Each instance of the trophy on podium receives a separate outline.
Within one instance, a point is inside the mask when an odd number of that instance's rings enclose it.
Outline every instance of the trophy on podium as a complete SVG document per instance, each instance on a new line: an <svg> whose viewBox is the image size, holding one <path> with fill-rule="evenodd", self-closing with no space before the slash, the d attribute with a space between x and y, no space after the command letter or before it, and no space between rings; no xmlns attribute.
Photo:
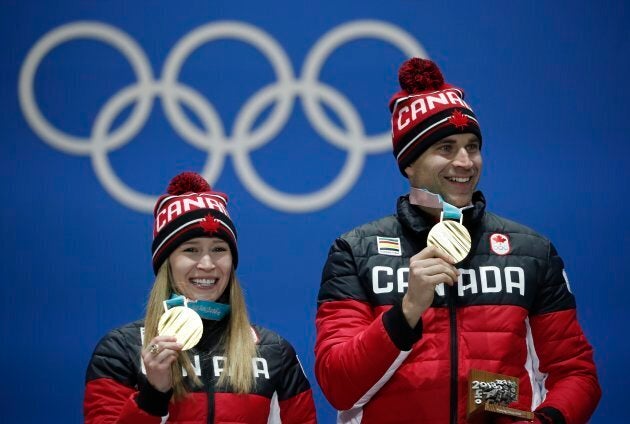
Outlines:
<svg viewBox="0 0 630 424"><path fill-rule="evenodd" d="M470 423L479 423L492 422L492 415L502 415L532 421L535 415L530 411L525 411L506 406L518 400L519 390L518 380L517 378L475 369L471 369L469 374L468 419Z"/></svg>

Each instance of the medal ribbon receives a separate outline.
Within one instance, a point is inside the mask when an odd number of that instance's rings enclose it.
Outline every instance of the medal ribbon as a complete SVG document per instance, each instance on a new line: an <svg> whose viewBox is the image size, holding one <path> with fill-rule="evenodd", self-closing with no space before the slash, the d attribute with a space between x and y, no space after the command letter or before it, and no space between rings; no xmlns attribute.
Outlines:
<svg viewBox="0 0 630 424"><path fill-rule="evenodd" d="M458 220L461 223L463 216L462 211L473 206L466 206L462 208L458 208L450 204L443 199L441 195L430 192L428 190L411 187L409 199L411 204L442 210L441 219L439 220L448 219Z"/></svg>
<svg viewBox="0 0 630 424"><path fill-rule="evenodd" d="M173 293L169 300L164 301L165 308L171 308L177 306L184 306L192 309L200 315L204 319L219 321L225 317L230 312L230 306L222 303L204 300L191 300L186 298L185 296Z"/></svg>

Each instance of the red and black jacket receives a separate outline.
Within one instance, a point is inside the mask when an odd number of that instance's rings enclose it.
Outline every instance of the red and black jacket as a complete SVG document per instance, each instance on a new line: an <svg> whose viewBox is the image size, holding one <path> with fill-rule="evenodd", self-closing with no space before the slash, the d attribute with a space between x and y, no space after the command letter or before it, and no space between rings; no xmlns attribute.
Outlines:
<svg viewBox="0 0 630 424"><path fill-rule="evenodd" d="M218 423L296 423L316 423L316 414L310 386L292 346L276 333L257 326L253 327L257 337L257 356L252 363L256 381L254 390L248 394L234 394L228 389L217 389L216 385L223 363L223 353L218 346L225 324L204 320L204 333L198 345L190 351L193 366L204 386L195 388L183 401L172 402L170 393L164 394L154 389L147 381L144 373L140 354L144 327L140 320L112 331L99 342L93 354L87 370L84 403L84 415L86 424L122 423L137 424L178 423L194 424Z"/></svg>
<svg viewBox="0 0 630 424"><path fill-rule="evenodd" d="M472 237L472 252L458 265L461 275L454 287L439 285L432 305L422 316L416 328L409 328L400 306L408 282L409 258L425 248L428 232L435 222L410 203L407 196L399 198L397 214L361 226L343 235L334 242L324 268L318 301L315 375L327 399L339 412L339 423L466 423L469 370L477 369L518 377L520 395L513 407L536 412L540 420L556 423L585 423L594 411L601 395L590 347L576 318L575 301L566 278L563 262L550 242L530 229L485 211L485 201L479 191L474 197L474 206L464 212L464 223Z"/></svg>

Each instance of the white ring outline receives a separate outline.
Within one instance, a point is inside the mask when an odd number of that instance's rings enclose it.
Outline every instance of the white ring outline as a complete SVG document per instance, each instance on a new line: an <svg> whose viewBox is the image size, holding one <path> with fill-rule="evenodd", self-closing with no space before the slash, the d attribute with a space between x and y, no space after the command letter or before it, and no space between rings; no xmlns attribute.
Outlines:
<svg viewBox="0 0 630 424"><path fill-rule="evenodd" d="M295 213L316 210L320 204L330 204L345 194L356 181L362 169L365 157L360 143L350 143L348 147L349 154L344 167L337 177L325 188L306 194L290 194L282 192L272 187L263 180L256 171L247 155L241 150L235 150L233 157L237 174L248 186L253 188L252 193L265 204L273 203L282 210ZM347 122L349 131L356 139L360 139L364 131L359 118L353 107L335 109L343 121ZM333 105L343 104L348 105L338 93L327 86L321 84L319 95ZM254 112L242 114L253 117L255 111L262 110L269 100L274 98L275 91L267 90L266 97L257 102L249 102ZM254 123L254 118L244 119L242 124L235 127L234 138L245 137L241 133L246 128ZM296 84L293 88L293 92L304 93L304 84ZM247 111L247 106L241 110ZM278 87L276 91L282 89Z"/></svg>
<svg viewBox="0 0 630 424"><path fill-rule="evenodd" d="M407 56L428 58L427 54L421 45L409 34L398 27L385 22L373 20L360 20L346 23L337 27L325 34L312 48L305 60L302 72L302 79L307 85L312 84L319 79L319 74L326 60L336 48L348 42L361 38L371 38L390 42L400 49ZM311 122L322 136L341 148L347 148L343 133L338 131L335 124L330 121L318 103L314 101L313 91L307 91L303 101L304 110ZM386 131L375 136L366 136L364 148L367 153L378 153L391 149L391 131ZM329 130L325 129L327 124Z"/></svg>
<svg viewBox="0 0 630 424"><path fill-rule="evenodd" d="M360 118L351 104L340 92L325 84L316 82L325 60L334 50L347 42L360 38L375 38L390 42L410 56L428 57L420 44L402 29L388 23L372 20L360 20L346 23L326 33L313 47L306 57L301 82L295 81L290 62L280 45L270 36L253 25L235 21L210 23L193 30L175 45L164 64L162 81L153 81L150 64L142 50L132 38L115 27L97 22L82 21L63 25L44 35L29 52L20 73L19 92L20 104L28 123L43 140L54 147L75 155L91 154L96 175L110 195L132 209L150 213L157 198L134 190L120 180L109 163L107 153L129 142L140 130L148 118L154 97L160 95L167 118L177 133L188 143L207 152L208 156L201 172L212 184L220 175L226 153L232 153L237 174L252 195L270 207L290 212L308 212L321 209L333 203L349 191L361 173L366 153L377 153L388 150L391 142L389 132L366 137ZM45 118L36 104L34 93L34 80L37 68L45 55L58 45L75 38L90 38L103 41L119 49L130 62L138 80L136 84L122 89L106 102L98 114L90 139L72 136L54 128ZM176 82L185 58L201 45L221 37L229 37L251 44L270 60L278 81L259 90L242 107L235 120L231 139L226 136L220 119L213 106L193 88ZM265 182L256 171L247 153L267 143L278 134L289 118L296 95L301 97L305 113L317 133L334 146L349 151L344 167L334 180L324 188L306 194L289 194L276 189ZM115 112L135 99L137 103L127 121L108 136L107 130L115 117ZM275 98L276 104L266 122L258 126L253 133L245 132L253 125L255 113ZM329 103L348 127L342 132L328 119L319 103L322 99ZM200 117L206 132L202 132L183 114L178 101L186 101Z"/></svg>
<svg viewBox="0 0 630 424"><path fill-rule="evenodd" d="M150 64L141 47L129 36L115 27L103 23L87 21L81 21L63 25L45 34L30 50L20 72L19 85L19 100L25 117L31 127L40 138L52 146L75 155L85 155L90 153L91 147L91 139L73 136L57 129L46 119L37 105L34 93L34 78L39 65L47 53L58 45L77 38L87 38L105 42L118 49L129 61L138 80L137 85L147 88L152 84L153 80ZM138 103L126 122L112 134L110 143L112 148L119 147L129 141L135 132L134 128L143 125L149 115L152 104L152 98L145 89Z"/></svg>
<svg viewBox="0 0 630 424"><path fill-rule="evenodd" d="M136 98L140 95L139 91L148 89L144 87L136 86L121 90L107 102L96 117L92 134L93 146L91 153L92 163L97 176L110 195L119 201L135 210L148 212L153 210L157 197L141 193L131 188L122 181L112 169L107 154L110 150L104 138L117 115L113 111L122 110ZM185 99L188 103L206 125L212 127L215 120L215 113L197 92L185 86L180 86L178 96ZM225 155L221 154L208 155L202 174L208 178L221 169ZM164 85L155 84L149 88L151 95L164 94Z"/></svg>

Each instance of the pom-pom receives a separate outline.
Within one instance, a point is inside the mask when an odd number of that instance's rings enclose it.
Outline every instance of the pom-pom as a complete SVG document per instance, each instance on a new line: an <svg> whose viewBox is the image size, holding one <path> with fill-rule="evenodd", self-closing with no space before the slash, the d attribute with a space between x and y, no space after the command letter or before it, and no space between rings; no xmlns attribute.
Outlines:
<svg viewBox="0 0 630 424"><path fill-rule="evenodd" d="M401 88L410 94L416 94L431 89L439 89L444 83L444 79L439 69L435 63L429 60L420 58L413 58L404 62L399 69L399 81Z"/></svg>
<svg viewBox="0 0 630 424"><path fill-rule="evenodd" d="M198 193L211 191L211 187L202 176L194 172L184 172L179 174L172 179L167 189L167 193L171 195L180 195L189 192L193 192Z"/></svg>

